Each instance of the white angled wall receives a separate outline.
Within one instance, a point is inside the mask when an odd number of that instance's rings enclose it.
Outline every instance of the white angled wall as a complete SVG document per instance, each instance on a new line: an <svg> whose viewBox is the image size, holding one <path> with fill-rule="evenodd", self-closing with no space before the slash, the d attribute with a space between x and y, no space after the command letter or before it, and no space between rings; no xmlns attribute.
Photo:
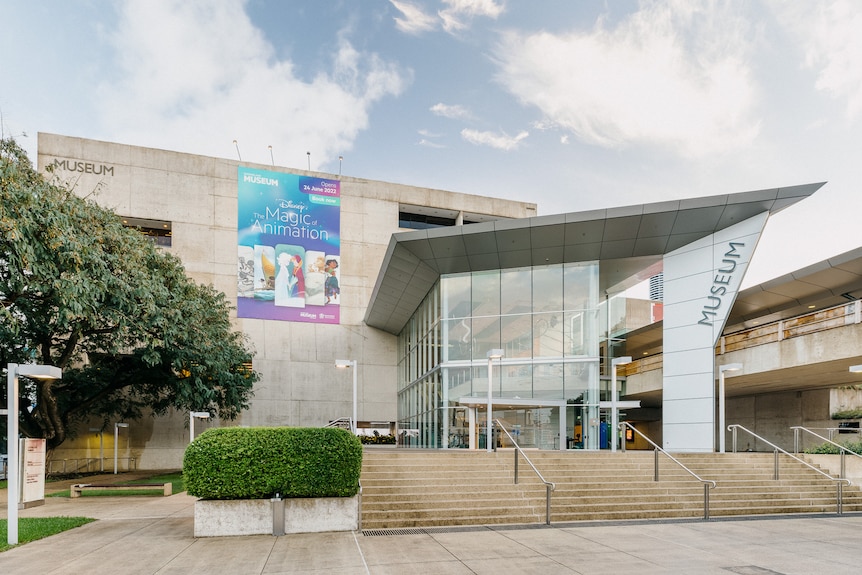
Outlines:
<svg viewBox="0 0 862 575"><path fill-rule="evenodd" d="M673 452L712 452L715 448L715 347L769 214L765 212L664 255L663 385L663 443L666 450Z"/></svg>

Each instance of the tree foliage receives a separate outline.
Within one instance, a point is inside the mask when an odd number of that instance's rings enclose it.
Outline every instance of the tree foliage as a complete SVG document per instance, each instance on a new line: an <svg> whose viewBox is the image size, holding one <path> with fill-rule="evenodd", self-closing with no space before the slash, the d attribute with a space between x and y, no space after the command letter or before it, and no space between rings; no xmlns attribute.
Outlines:
<svg viewBox="0 0 862 575"><path fill-rule="evenodd" d="M223 293L190 280L177 257L158 248L140 233L124 226L117 215L36 172L23 150L11 138L0 141L0 365L35 362L63 368L61 381L21 381L21 430L26 436L47 438L49 450L61 444L81 421L98 416L105 423L118 419L137 419L148 409L162 415L168 410L208 410L222 419L234 419L248 404L257 376L249 367L252 355L245 337L232 329L229 318L230 306Z"/></svg>

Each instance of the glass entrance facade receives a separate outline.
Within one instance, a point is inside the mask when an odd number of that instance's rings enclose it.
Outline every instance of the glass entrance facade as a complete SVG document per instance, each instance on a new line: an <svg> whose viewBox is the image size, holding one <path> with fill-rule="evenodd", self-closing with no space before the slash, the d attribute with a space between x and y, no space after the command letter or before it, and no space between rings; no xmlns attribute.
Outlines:
<svg viewBox="0 0 862 575"><path fill-rule="evenodd" d="M479 438L480 423L487 415L481 404L492 387L494 416L531 445L542 448L599 448L601 350L613 349L607 334L614 332L609 303L599 291L599 263L595 261L442 275L399 336L399 367L398 424L404 445L428 448L461 448L470 446L471 417L474 431L473 447L484 441L484 430ZM489 350L503 349L504 357L493 360L489 383Z"/></svg>

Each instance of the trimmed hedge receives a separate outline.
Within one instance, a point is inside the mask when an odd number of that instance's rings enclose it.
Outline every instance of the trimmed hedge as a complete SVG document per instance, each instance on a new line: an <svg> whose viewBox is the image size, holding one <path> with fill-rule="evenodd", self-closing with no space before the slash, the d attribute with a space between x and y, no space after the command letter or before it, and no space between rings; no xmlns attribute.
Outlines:
<svg viewBox="0 0 862 575"><path fill-rule="evenodd" d="M362 455L362 446L358 438L346 430L335 428L248 428L231 427L209 429L196 438L184 451L183 476L188 494L205 499L265 499L273 497L277 493L286 498L335 497L351 497L358 494Z"/></svg>

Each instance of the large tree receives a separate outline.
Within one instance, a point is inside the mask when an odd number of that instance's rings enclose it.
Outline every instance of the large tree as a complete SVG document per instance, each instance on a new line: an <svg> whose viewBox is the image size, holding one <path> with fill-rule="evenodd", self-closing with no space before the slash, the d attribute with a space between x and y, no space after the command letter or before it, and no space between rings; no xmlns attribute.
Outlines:
<svg viewBox="0 0 862 575"><path fill-rule="evenodd" d="M12 139L0 139L0 365L34 362L63 368L63 379L54 381L21 381L20 429L25 436L46 438L49 450L65 441L80 422L95 417L104 421L140 418L149 410L158 415L170 410L206 410L223 419L234 419L248 404L257 375L250 368L252 354L244 336L232 329L229 318L230 306L223 293L190 280L178 258L158 248L138 231L124 227L117 215L37 172L24 152Z"/></svg>

